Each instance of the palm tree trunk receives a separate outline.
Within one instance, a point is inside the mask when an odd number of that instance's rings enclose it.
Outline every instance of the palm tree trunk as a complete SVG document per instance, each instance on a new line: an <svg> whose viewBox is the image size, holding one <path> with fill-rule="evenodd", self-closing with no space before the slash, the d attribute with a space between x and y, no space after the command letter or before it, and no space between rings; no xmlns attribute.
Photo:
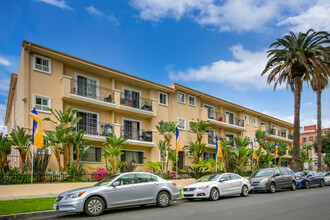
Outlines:
<svg viewBox="0 0 330 220"><path fill-rule="evenodd" d="M300 112L301 94L302 84L301 77L297 75L294 79L294 120L293 139L293 146L292 165L292 169L295 173L301 169L300 160L300 142L299 144L300 138Z"/></svg>
<svg viewBox="0 0 330 220"><path fill-rule="evenodd" d="M322 147L321 140L321 96L322 90L318 89L317 94L317 144L318 166L317 171L320 172L321 172L322 165L321 162Z"/></svg>

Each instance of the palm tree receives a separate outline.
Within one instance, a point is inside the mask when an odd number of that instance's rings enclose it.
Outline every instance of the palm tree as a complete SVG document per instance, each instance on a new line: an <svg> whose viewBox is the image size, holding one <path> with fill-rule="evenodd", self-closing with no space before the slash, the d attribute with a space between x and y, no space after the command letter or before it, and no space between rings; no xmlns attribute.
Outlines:
<svg viewBox="0 0 330 220"><path fill-rule="evenodd" d="M205 133L207 133L208 130L211 129L211 126L210 126L208 121L205 121L197 119L197 122L191 122L191 131L195 133L197 137L198 143L201 144L202 138Z"/></svg>
<svg viewBox="0 0 330 220"><path fill-rule="evenodd" d="M158 146L160 153L161 151L162 163L163 164L162 167L163 171L165 171L166 165L166 156L168 155L168 151L170 146L167 146L166 141L160 140Z"/></svg>
<svg viewBox="0 0 330 220"><path fill-rule="evenodd" d="M128 144L124 143L128 140L126 139L121 136L117 138L115 134L113 134L113 135L109 133L104 143L104 149L101 149L104 155L103 157L106 159L106 163L108 160L111 166L112 170L113 173L117 173L120 168L120 166L124 164L125 162L119 163L121 164L115 164L118 162L118 158L125 153L121 151L124 149L122 148Z"/></svg>
<svg viewBox="0 0 330 220"><path fill-rule="evenodd" d="M235 137L234 139L236 147L234 147L237 151L238 155L236 158L236 167L237 171L241 172L245 171L246 165L248 161L248 155L252 154L251 153L251 149L247 149L246 147L250 144L251 141L249 137L245 137L243 138L239 136L240 137Z"/></svg>
<svg viewBox="0 0 330 220"><path fill-rule="evenodd" d="M78 169L80 162L80 157L91 147L88 145L87 144L92 141L85 139L83 139L83 137L86 132L87 131L80 130L77 132L72 134L73 138L72 140L74 152L76 155L76 169Z"/></svg>
<svg viewBox="0 0 330 220"><path fill-rule="evenodd" d="M184 149L187 149L189 153L193 155L193 164L195 164L199 162L201 157L203 156L205 151L206 151L205 144L200 144L197 139L195 142L190 141L189 144L190 145L185 146Z"/></svg>
<svg viewBox="0 0 330 220"><path fill-rule="evenodd" d="M14 128L10 134L13 144L16 145L19 151L21 160L21 168L23 168L24 167L26 163L27 153L29 149L29 147L31 143L31 135L27 134L26 134L24 129L17 126L15 130Z"/></svg>
<svg viewBox="0 0 330 220"><path fill-rule="evenodd" d="M229 166L228 161L230 155L231 157L231 149L233 148L231 144L232 144L232 140L220 140L220 142L222 146L223 155L225 168L227 172L229 170Z"/></svg>
<svg viewBox="0 0 330 220"><path fill-rule="evenodd" d="M8 139L7 136L3 136L1 133L0 138L0 167L1 171L5 172L5 163L7 167L8 170L8 160L7 156L11 153L11 148L12 144L11 140Z"/></svg>
<svg viewBox="0 0 330 220"><path fill-rule="evenodd" d="M58 170L62 171L61 162L61 154L63 150L62 149L62 145L60 142L58 137L62 135L58 133L58 126L56 129L56 132L50 131L45 131L46 137L45 135L46 145L47 147L51 147L51 149L53 153L54 154L58 164Z"/></svg>
<svg viewBox="0 0 330 220"><path fill-rule="evenodd" d="M321 73L328 69L328 62L322 58L329 56L329 51L322 45L327 45L329 41L327 32L316 32L311 29L304 33L299 33L298 37L292 32L282 38L277 39L277 41L271 44L269 48L274 48L267 51L269 59L261 75L263 75L269 72L267 82L270 83L274 82L274 91L278 84L286 83L287 89L289 85L294 92L294 121L293 144L292 169L296 171L300 170L299 140L300 138L300 108L302 85L302 81L310 81L310 79L314 69Z"/></svg>
<svg viewBox="0 0 330 220"><path fill-rule="evenodd" d="M278 160L277 158L275 166L276 165L278 164L281 165L281 157L285 155L286 155L288 147L288 143L286 142L279 141L277 144L278 144L278 154L277 152Z"/></svg>
<svg viewBox="0 0 330 220"><path fill-rule="evenodd" d="M172 150L170 149L169 151L168 158L172 163L172 170L175 171L176 163L178 160L178 158L176 154L176 150Z"/></svg>
<svg viewBox="0 0 330 220"><path fill-rule="evenodd" d="M317 169L319 173L321 170L321 156L322 152L321 133L321 94L328 84L329 80L330 72L328 69L327 72L320 73L316 72L311 81L311 85L313 90L317 93L317 147L318 163L318 167Z"/></svg>

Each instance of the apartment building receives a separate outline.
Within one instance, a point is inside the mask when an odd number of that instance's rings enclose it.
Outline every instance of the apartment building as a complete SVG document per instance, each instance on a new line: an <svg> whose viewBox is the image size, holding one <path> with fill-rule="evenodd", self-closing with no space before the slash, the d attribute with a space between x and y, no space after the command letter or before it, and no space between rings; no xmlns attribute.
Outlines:
<svg viewBox="0 0 330 220"><path fill-rule="evenodd" d="M17 126L24 127L30 134L32 130L32 120L27 114L35 107L41 118L52 117L47 108L57 109L64 111L70 106L78 111L77 116L82 117L76 128L86 130L85 138L91 140L92 146L82 158L85 164L89 166L103 166L101 149L108 133L125 136L128 140L121 159L128 161L133 160L140 164L147 161L156 162L162 160L157 144L163 137L156 131L156 126L160 120L177 121L181 137L181 146L188 145L189 141L197 139L190 129L190 123L199 119L209 121L212 127L208 134L204 135L203 142L207 144L205 159L215 158L215 136L232 139L238 136L249 136L254 142L254 146L258 147L255 137L255 130L260 129L269 132L269 141L286 141L290 149L292 145L292 139L293 125L289 123L247 108L192 89L176 83L167 86L159 84L100 65L27 41L22 42L22 51L17 74L12 74L8 98L5 122L8 128L8 133ZM181 150L179 154L179 167L184 169L191 164L192 158ZM44 130L54 130L55 126L49 122L44 122ZM49 167L53 169L57 169L56 159L52 157ZM282 159L290 162L290 156L286 155ZM142 166L138 166L138 170L147 170ZM175 147L175 139L171 145ZM47 149L47 153L51 154L51 150ZM74 161L74 155L70 160Z"/></svg>

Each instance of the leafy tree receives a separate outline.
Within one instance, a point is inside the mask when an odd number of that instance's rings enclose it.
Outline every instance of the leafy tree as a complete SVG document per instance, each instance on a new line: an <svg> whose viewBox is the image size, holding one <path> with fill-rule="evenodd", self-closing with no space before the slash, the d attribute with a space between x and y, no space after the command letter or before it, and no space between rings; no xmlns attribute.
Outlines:
<svg viewBox="0 0 330 220"><path fill-rule="evenodd" d="M91 147L88 145L86 145L92 141L84 139L83 138L83 137L86 132L87 131L80 130L79 131L72 134L73 140L72 138L73 147L73 151L76 156L76 169L78 169L80 162L80 157Z"/></svg>
<svg viewBox="0 0 330 220"><path fill-rule="evenodd" d="M205 121L197 119L197 122L191 122L190 127L191 127L191 131L195 133L196 134L198 143L201 144L202 140L204 134L208 132L209 129L211 129L211 126L210 126L208 121Z"/></svg>
<svg viewBox="0 0 330 220"><path fill-rule="evenodd" d="M185 146L184 149L187 149L189 153L193 155L193 164L195 164L200 161L204 154L206 150L205 145L204 143L199 143L197 139L195 142L190 141L189 144L190 145Z"/></svg>
<svg viewBox="0 0 330 220"><path fill-rule="evenodd" d="M21 168L23 168L24 167L26 163L27 153L31 144L31 135L25 133L25 130L22 128L17 126L15 130L14 128L10 134L13 144L14 145L16 145L19 151L21 160Z"/></svg>
<svg viewBox="0 0 330 220"><path fill-rule="evenodd" d="M282 160L281 157L285 155L286 155L286 153L288 148L288 144L289 143L280 141L276 144L278 144L278 154L277 152L278 158L277 157L276 162L277 166L278 164L280 165Z"/></svg>
<svg viewBox="0 0 330 220"><path fill-rule="evenodd" d="M117 138L115 134L108 134L108 138L107 136L104 144L104 148L100 150L102 150L104 159L110 163L111 167L113 173L117 173L121 166L125 164L127 162L122 162L118 164L117 165L118 159L124 152L122 152L124 146L128 145L125 143L127 139L121 136Z"/></svg>
<svg viewBox="0 0 330 220"><path fill-rule="evenodd" d="M63 149L62 148L62 144L59 140L61 135L58 131L59 127L56 127L56 131L55 132L51 131L45 131L46 136L45 137L47 147L51 147L51 149L56 159L58 165L58 169L61 170L62 170L61 163L61 154Z"/></svg>
<svg viewBox="0 0 330 220"><path fill-rule="evenodd" d="M289 85L294 93L294 121L293 144L292 169L296 171L300 170L300 155L299 151L300 127L300 108L302 85L302 81L310 81L311 77L314 73L313 70L317 70L319 72L324 72L321 70L328 70L328 59L324 59L324 57L329 57L329 50L322 45L329 45L328 32L316 32L311 29L305 33L301 33L301 31L297 37L293 32L279 39L270 45L271 50L267 50L269 59L261 75L269 73L267 80L268 84L274 82L274 91L278 84L286 83L288 89Z"/></svg>
<svg viewBox="0 0 330 220"><path fill-rule="evenodd" d="M166 140L162 141L164 140L160 140L158 146L160 153L161 151L162 161L162 170L165 171L166 167L166 156L168 155L168 151L169 151L171 145L167 145L167 144Z"/></svg>
<svg viewBox="0 0 330 220"><path fill-rule="evenodd" d="M155 173L157 171L162 171L160 172L164 171L162 169L162 162L154 162L148 161L148 162L141 164L141 165L149 167L153 169L153 173Z"/></svg>
<svg viewBox="0 0 330 220"><path fill-rule="evenodd" d="M245 137L243 138L239 136L240 137L235 137L234 139L236 147L234 147L235 151L237 151L238 152L233 155L235 155L236 163L236 167L237 171L243 172L246 170L246 166L248 162L249 156L253 150L245 148L250 144L251 141L249 137Z"/></svg>
<svg viewBox="0 0 330 220"><path fill-rule="evenodd" d="M228 173L230 167L228 162L232 152L232 148L233 148L231 144L232 144L232 140L219 140L222 146L223 155L223 159L225 167L225 169Z"/></svg>
<svg viewBox="0 0 330 220"><path fill-rule="evenodd" d="M7 157L11 152L12 141L8 139L8 137L1 134L0 139L0 167L3 172L5 172L5 164L7 167L7 171L8 169L8 159Z"/></svg>
<svg viewBox="0 0 330 220"><path fill-rule="evenodd" d="M176 150L172 150L170 149L168 154L168 158L172 163L172 170L175 171L176 171L176 165L175 167L177 160L178 162L178 156L177 158Z"/></svg>

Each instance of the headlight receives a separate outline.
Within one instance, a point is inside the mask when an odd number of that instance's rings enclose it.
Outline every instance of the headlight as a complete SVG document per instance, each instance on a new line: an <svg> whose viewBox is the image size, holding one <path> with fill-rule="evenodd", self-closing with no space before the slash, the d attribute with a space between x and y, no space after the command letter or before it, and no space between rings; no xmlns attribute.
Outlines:
<svg viewBox="0 0 330 220"><path fill-rule="evenodd" d="M210 187L208 186L201 186L203 187L198 187L198 190L204 190Z"/></svg>
<svg viewBox="0 0 330 220"><path fill-rule="evenodd" d="M71 199L78 198L86 192L84 191L80 192L79 192L67 195L65 198L66 199Z"/></svg>
<svg viewBox="0 0 330 220"><path fill-rule="evenodd" d="M261 179L260 183L264 183L268 182L269 178L266 178L262 180Z"/></svg>

